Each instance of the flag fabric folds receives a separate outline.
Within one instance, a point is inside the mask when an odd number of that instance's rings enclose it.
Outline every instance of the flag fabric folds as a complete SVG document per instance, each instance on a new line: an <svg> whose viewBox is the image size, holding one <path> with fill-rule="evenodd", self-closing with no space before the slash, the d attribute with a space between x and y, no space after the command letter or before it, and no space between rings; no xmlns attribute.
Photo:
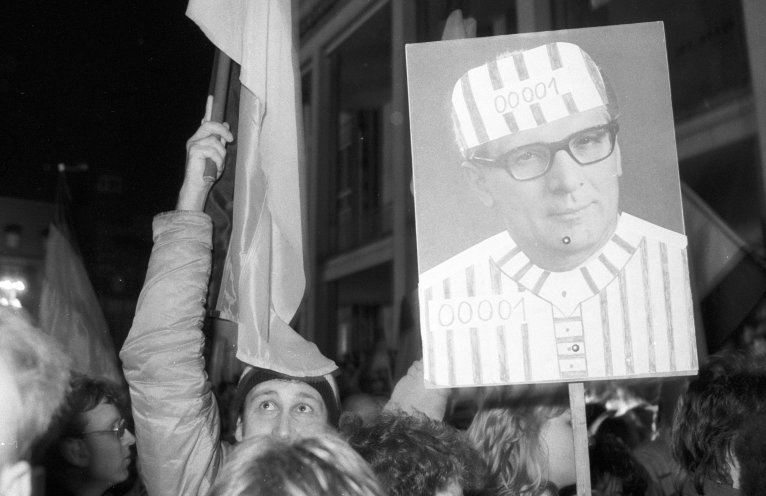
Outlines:
<svg viewBox="0 0 766 496"><path fill-rule="evenodd" d="M289 324L300 304L306 285L303 264L302 228L299 184L302 156L296 58L292 33L291 2L280 0L190 0L186 13L215 45L241 66L241 81L232 231L217 306L221 318L238 322L238 358L246 363L295 376L316 376L332 372L337 366L322 355L316 346L299 335Z"/></svg>
<svg viewBox="0 0 766 496"><path fill-rule="evenodd" d="M690 262L708 346L711 352L716 351L732 334L766 293L766 263L687 185L682 184L682 193L685 224L690 254Z"/></svg>
<svg viewBox="0 0 766 496"><path fill-rule="evenodd" d="M96 294L91 284L81 258L76 249L66 217L60 213L67 205L60 203L67 201L60 193L57 202L57 220L50 224L46 247L45 269L40 308L40 328L55 339L72 360L73 367L76 371L92 377L105 378L119 383L123 381L114 344ZM63 173L61 173L59 189L65 188Z"/></svg>

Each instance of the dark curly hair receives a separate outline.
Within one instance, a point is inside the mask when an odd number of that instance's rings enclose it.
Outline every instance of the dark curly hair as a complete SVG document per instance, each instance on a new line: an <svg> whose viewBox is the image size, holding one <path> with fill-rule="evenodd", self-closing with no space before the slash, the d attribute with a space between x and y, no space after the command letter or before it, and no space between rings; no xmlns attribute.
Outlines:
<svg viewBox="0 0 766 496"><path fill-rule="evenodd" d="M102 403L111 404L124 414L127 408L127 397L120 389L119 385L105 379L90 377L79 374L74 374L71 383L71 394L67 397L64 412L65 416L61 433L62 437L80 437L85 427L86 419L83 414L93 409Z"/></svg>
<svg viewBox="0 0 766 496"><path fill-rule="evenodd" d="M454 483L458 484L467 492L479 492L484 484L486 469L479 455L470 445L464 433L442 422L431 419L423 415L386 410L366 423L356 415L344 414L341 418L340 432L364 459L368 462L391 496L430 496Z"/></svg>
<svg viewBox="0 0 766 496"><path fill-rule="evenodd" d="M712 356L700 370L698 377L691 382L687 390L680 398L674 417L672 436L673 452L681 467L688 473L698 493L703 495L704 480L709 479L720 484L731 484L728 461L733 453L734 445L744 422L754 414L766 412L766 366L749 355L739 352L729 352Z"/></svg>

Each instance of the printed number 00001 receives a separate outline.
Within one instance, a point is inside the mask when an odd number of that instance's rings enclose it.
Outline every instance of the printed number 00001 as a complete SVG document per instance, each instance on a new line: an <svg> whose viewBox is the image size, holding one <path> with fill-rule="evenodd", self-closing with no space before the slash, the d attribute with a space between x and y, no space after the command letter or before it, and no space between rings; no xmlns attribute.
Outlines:
<svg viewBox="0 0 766 496"><path fill-rule="evenodd" d="M504 95L497 95L494 100L495 110L499 113L504 113L517 107L522 101L528 104L538 100L541 100L547 97L550 89L551 94L559 95L559 92L555 78L551 78L547 85L543 82L539 82L532 86L526 86L521 89L520 93L515 91L511 91Z"/></svg>

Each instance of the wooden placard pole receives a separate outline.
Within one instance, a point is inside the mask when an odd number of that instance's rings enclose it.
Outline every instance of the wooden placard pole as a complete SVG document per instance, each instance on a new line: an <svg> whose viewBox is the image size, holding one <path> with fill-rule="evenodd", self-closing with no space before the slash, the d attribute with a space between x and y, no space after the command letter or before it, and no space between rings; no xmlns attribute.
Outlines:
<svg viewBox="0 0 766 496"><path fill-rule="evenodd" d="M577 496L591 496L591 483L590 474L588 433L585 402L584 383L580 382L568 383L573 435L576 474L577 482Z"/></svg>

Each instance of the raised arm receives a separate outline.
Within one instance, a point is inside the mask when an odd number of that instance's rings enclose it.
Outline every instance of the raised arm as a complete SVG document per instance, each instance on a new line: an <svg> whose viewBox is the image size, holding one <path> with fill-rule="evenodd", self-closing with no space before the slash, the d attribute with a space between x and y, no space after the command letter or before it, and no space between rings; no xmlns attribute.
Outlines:
<svg viewBox="0 0 766 496"><path fill-rule="evenodd" d="M204 336L202 332L208 279L210 274L212 226L210 219L202 210L212 183L203 179L205 159L212 159L221 174L225 155L225 143L233 139L228 126L205 120L188 142L186 172L176 210L159 214L153 221L153 247L145 282L138 301L134 322L120 354L130 390L140 464L144 481L150 494L206 495L221 459L219 413L204 368Z"/></svg>

